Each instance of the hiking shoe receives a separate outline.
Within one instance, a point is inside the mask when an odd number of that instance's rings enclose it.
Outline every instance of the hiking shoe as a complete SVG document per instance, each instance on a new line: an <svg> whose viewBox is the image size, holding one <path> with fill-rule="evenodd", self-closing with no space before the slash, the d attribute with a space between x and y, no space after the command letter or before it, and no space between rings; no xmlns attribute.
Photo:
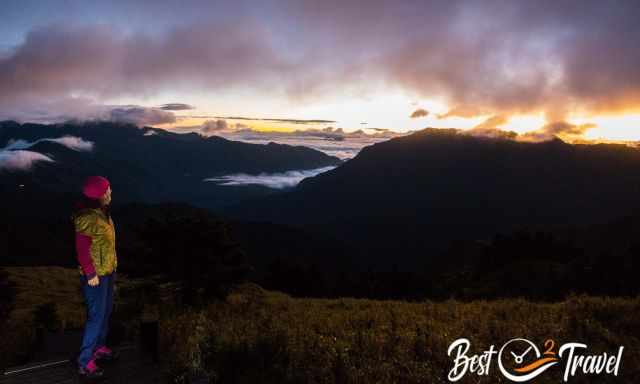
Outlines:
<svg viewBox="0 0 640 384"><path fill-rule="evenodd" d="M96 351L94 351L93 357L95 360L110 361L118 360L119 354L117 351L114 351L105 346L101 346L100 348L96 349Z"/></svg>
<svg viewBox="0 0 640 384"><path fill-rule="evenodd" d="M98 378L103 376L104 372L103 369L96 365L95 360L91 359L89 362L85 367L79 367L79 369L78 373L88 379Z"/></svg>

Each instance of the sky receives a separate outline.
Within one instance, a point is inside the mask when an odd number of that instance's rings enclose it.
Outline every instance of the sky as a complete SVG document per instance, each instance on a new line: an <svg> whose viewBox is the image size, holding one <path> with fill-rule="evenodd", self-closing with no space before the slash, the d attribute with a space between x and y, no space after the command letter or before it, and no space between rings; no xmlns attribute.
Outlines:
<svg viewBox="0 0 640 384"><path fill-rule="evenodd" d="M535 141L557 136L567 140L639 141L640 133L640 1L404 1L356 0L166 1L111 1L107 2L4 0L0 12L0 119L37 122L92 119L125 121L180 131L194 131L250 141L306 141L344 158L352 156L347 147L357 147L427 127L458 128L484 135L496 135L496 130L515 131L518 139Z"/></svg>

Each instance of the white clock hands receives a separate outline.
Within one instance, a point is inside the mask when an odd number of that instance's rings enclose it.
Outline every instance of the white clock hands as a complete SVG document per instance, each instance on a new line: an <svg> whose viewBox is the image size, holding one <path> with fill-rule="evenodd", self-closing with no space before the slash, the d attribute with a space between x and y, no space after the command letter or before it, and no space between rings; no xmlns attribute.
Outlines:
<svg viewBox="0 0 640 384"><path fill-rule="evenodd" d="M522 364L524 356L533 348L531 347L529 347L526 351L519 356L514 353L512 350L511 353L514 357L515 363L518 364Z"/></svg>

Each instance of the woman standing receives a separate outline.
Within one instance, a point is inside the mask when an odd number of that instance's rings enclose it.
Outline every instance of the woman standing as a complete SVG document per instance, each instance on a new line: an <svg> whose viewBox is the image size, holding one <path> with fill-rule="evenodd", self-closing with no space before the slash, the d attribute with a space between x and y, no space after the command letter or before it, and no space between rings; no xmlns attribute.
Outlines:
<svg viewBox="0 0 640 384"><path fill-rule="evenodd" d="M96 360L113 360L117 358L117 353L108 348L105 344L113 302L113 289L116 276L117 260L115 245L115 228L109 212L109 205L111 201L111 189L109 181L105 178L100 176L92 176L87 178L83 186L83 200L77 203L75 212L71 216L75 229L75 240L82 290L85 302L87 318L84 330L83 339L77 361L80 374L90 378L102 376L104 371L96 365Z"/></svg>

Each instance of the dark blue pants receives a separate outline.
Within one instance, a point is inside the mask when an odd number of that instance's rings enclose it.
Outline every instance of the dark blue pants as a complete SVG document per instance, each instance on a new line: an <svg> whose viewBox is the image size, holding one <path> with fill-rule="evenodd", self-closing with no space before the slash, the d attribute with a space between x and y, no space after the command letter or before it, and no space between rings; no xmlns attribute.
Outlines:
<svg viewBox="0 0 640 384"><path fill-rule="evenodd" d="M84 330L83 339L78 358L78 364L83 367L90 361L95 350L105 344L109 326L109 318L111 314L113 305L113 290L116 273L99 276L99 283L96 287L88 285L86 276L80 274L81 285L86 307L86 322Z"/></svg>

